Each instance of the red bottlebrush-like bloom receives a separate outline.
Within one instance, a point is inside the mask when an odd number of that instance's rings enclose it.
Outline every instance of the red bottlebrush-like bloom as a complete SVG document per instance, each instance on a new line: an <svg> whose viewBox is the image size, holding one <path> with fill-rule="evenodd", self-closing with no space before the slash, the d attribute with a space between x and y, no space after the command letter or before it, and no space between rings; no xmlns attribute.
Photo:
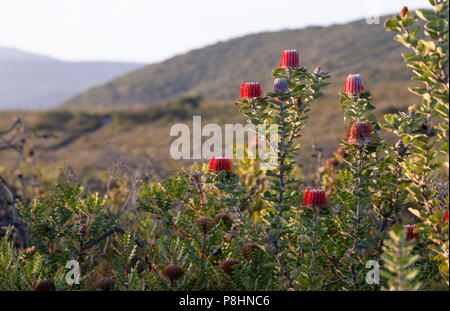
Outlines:
<svg viewBox="0 0 450 311"><path fill-rule="evenodd" d="M283 93L288 91L288 84L286 80L282 78L276 78L273 85L273 92L279 93Z"/></svg>
<svg viewBox="0 0 450 311"><path fill-rule="evenodd" d="M350 94L352 94L364 92L364 88L362 79L361 75L357 74L351 74L346 78L345 85L345 93Z"/></svg>
<svg viewBox="0 0 450 311"><path fill-rule="evenodd" d="M406 230L407 236L407 240L412 240L410 239L415 238L417 241L419 238L419 233L414 233L414 231L415 225L405 225L404 227Z"/></svg>
<svg viewBox="0 0 450 311"><path fill-rule="evenodd" d="M286 67L296 68L300 66L299 58L299 54L297 50L285 50L282 52L281 63L280 61L279 67L288 68Z"/></svg>
<svg viewBox="0 0 450 311"><path fill-rule="evenodd" d="M443 216L443 220L442 218L443 223L448 222L449 218L449 211L446 211Z"/></svg>
<svg viewBox="0 0 450 311"><path fill-rule="evenodd" d="M231 169L231 160L227 158L218 158L212 157L209 163L209 170L211 173L218 172L225 170L226 171L230 171Z"/></svg>
<svg viewBox="0 0 450 311"><path fill-rule="evenodd" d="M259 82L243 82L240 89L240 94L241 98L250 98L260 97L262 94L261 87Z"/></svg>
<svg viewBox="0 0 450 311"><path fill-rule="evenodd" d="M326 195L324 190L310 189L305 191L304 197L303 204L308 207L323 207L327 205L327 200Z"/></svg>
<svg viewBox="0 0 450 311"><path fill-rule="evenodd" d="M365 122L355 122L353 123L349 126L346 139L349 144L357 145L361 145L368 144L372 142L373 135L374 133L372 124L368 121L363 121Z"/></svg>

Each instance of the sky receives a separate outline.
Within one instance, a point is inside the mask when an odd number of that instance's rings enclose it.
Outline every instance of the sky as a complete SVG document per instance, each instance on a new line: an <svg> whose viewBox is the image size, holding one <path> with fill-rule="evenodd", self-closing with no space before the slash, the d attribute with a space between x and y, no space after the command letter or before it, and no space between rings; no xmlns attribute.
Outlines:
<svg viewBox="0 0 450 311"><path fill-rule="evenodd" d="M190 50L252 33L310 26L324 26L343 23L363 18L369 18L376 16L399 12L404 4L411 8L428 7L428 0L241 0L57 0L0 0L0 46L10 47L46 55L64 60L73 61L100 60L151 63L161 61Z"/></svg>

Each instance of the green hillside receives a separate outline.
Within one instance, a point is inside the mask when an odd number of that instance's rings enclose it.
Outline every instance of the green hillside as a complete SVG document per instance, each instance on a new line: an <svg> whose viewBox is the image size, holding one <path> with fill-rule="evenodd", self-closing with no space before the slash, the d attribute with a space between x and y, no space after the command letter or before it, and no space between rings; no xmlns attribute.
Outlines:
<svg viewBox="0 0 450 311"><path fill-rule="evenodd" d="M343 25L337 25L326 27L311 27L299 30L288 30L250 35L219 43L175 57L161 63L150 65L83 93L66 102L64 106L73 108L94 107L114 107L126 105L155 103L190 94L202 95L206 99L231 99L236 97L241 81L261 81L264 90L270 90L272 81L270 72L278 64L282 49L299 49L301 56L301 63L311 69L320 64L322 69L331 72L335 83L342 85L345 75L358 72L364 75L368 87L384 82L409 80L410 74L403 64L401 58L402 47L393 40L393 35L385 31L382 23L369 25L363 20Z"/></svg>

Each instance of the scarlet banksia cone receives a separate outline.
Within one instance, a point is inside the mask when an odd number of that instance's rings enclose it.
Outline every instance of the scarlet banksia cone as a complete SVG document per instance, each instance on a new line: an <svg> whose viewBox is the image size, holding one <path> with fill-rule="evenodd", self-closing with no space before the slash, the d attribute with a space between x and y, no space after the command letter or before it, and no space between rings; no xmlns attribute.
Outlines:
<svg viewBox="0 0 450 311"><path fill-rule="evenodd" d="M233 266L241 264L240 263L240 261L236 259L229 259L224 261L220 264L220 267L227 275L232 276L233 274L233 269L237 268Z"/></svg>
<svg viewBox="0 0 450 311"><path fill-rule="evenodd" d="M215 219L216 223L219 223L221 219L224 224L231 222L231 218L229 214L223 213L218 213L217 215L216 213Z"/></svg>
<svg viewBox="0 0 450 311"><path fill-rule="evenodd" d="M243 245L242 250L242 254L245 259L250 259L252 255L255 252L259 249L259 246L255 243L247 243Z"/></svg>
<svg viewBox="0 0 450 311"><path fill-rule="evenodd" d="M417 240L419 239L419 233L414 233L415 225L405 225L404 227L406 231L407 235L406 236L407 240L410 240L414 238Z"/></svg>
<svg viewBox="0 0 450 311"><path fill-rule="evenodd" d="M350 94L354 94L364 92L364 88L362 79L361 75L357 74L351 74L346 78L345 85L345 93Z"/></svg>
<svg viewBox="0 0 450 311"><path fill-rule="evenodd" d="M276 78L273 85L273 92L279 93L283 93L288 91L288 84L286 80L282 78Z"/></svg>
<svg viewBox="0 0 450 311"><path fill-rule="evenodd" d="M110 291L112 286L116 283L109 277L103 277L99 279L96 284L96 288L101 290L102 291Z"/></svg>
<svg viewBox="0 0 450 311"><path fill-rule="evenodd" d="M37 285L35 289L35 291L55 291L55 284L52 280L46 279L42 279Z"/></svg>
<svg viewBox="0 0 450 311"><path fill-rule="evenodd" d="M168 264L170 265L166 266L163 272L164 275L172 281L176 281L177 280L183 276L184 272L182 268L175 264Z"/></svg>
<svg viewBox="0 0 450 311"><path fill-rule="evenodd" d="M313 189L309 189L305 191L303 203L305 207L323 207L327 205L327 200L326 195L324 190Z"/></svg>
<svg viewBox="0 0 450 311"><path fill-rule="evenodd" d="M197 219L197 220L200 226L205 232L214 225L215 222L214 221L211 217L203 216L202 216Z"/></svg>
<svg viewBox="0 0 450 311"><path fill-rule="evenodd" d="M288 67L292 68L296 68L300 66L299 58L299 54L297 50L284 50L282 53L281 61L279 65L279 67L287 68Z"/></svg>
<svg viewBox="0 0 450 311"><path fill-rule="evenodd" d="M231 169L231 160L227 158L219 158L213 157L210 159L209 166L209 171L212 173L219 172L224 170L226 171L230 171Z"/></svg>
<svg viewBox="0 0 450 311"><path fill-rule="evenodd" d="M260 97L262 94L261 87L259 82L243 82L240 89L240 94L241 98L245 98L249 99L257 97Z"/></svg>
<svg viewBox="0 0 450 311"><path fill-rule="evenodd" d="M408 12L408 10L407 6L405 6L401 9L400 16L403 18L405 18Z"/></svg>
<svg viewBox="0 0 450 311"><path fill-rule="evenodd" d="M361 122L355 122L353 123L349 126L346 139L349 144L357 145L361 145L368 144L372 142L373 136L374 133L372 124L368 121L365 121Z"/></svg>
<svg viewBox="0 0 450 311"><path fill-rule="evenodd" d="M444 213L443 220L442 218L443 223L448 222L449 218L449 211L447 211Z"/></svg>

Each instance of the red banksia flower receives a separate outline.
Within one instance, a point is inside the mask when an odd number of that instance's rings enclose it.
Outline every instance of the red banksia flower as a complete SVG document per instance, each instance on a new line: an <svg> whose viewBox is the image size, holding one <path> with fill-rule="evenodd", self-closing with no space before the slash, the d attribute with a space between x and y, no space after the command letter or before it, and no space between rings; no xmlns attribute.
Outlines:
<svg viewBox="0 0 450 311"><path fill-rule="evenodd" d="M99 279L96 284L96 288L101 290L102 291L110 291L112 286L116 283L110 278L108 277L103 277Z"/></svg>
<svg viewBox="0 0 450 311"><path fill-rule="evenodd" d="M55 285L53 281L48 279L42 279L37 285L35 289L35 291L55 291Z"/></svg>
<svg viewBox="0 0 450 311"><path fill-rule="evenodd" d="M217 158L213 157L210 159L209 166L209 171L212 173L219 172L224 170L226 171L230 171L231 169L231 160L227 158Z"/></svg>
<svg viewBox="0 0 450 311"><path fill-rule="evenodd" d="M446 211L443 216L442 222L444 222L442 223L448 222L449 218L449 211Z"/></svg>
<svg viewBox="0 0 450 311"><path fill-rule="evenodd" d="M283 93L288 91L288 84L286 80L282 78L276 78L273 85L273 92L279 93Z"/></svg>
<svg viewBox="0 0 450 311"><path fill-rule="evenodd" d="M284 50L282 53L281 61L279 65L279 67L288 68L288 67L292 68L296 68L300 66L299 58L299 54L297 50Z"/></svg>
<svg viewBox="0 0 450 311"><path fill-rule="evenodd" d="M240 89L240 94L241 98L245 98L249 99L257 97L260 97L262 94L261 87L259 82L243 82Z"/></svg>
<svg viewBox="0 0 450 311"><path fill-rule="evenodd" d="M227 275L232 276L233 274L233 266L241 264L240 263L240 261L236 259L230 259L223 261L220 265L220 267Z"/></svg>
<svg viewBox="0 0 450 311"><path fill-rule="evenodd" d="M414 231L415 225L405 225L404 227L406 231L407 235L406 237L408 241L414 238L417 240L419 239L419 233L414 233Z"/></svg>
<svg viewBox="0 0 450 311"><path fill-rule="evenodd" d="M354 94L364 92L364 88L362 79L361 75L357 74L351 74L346 78L345 85L345 93L350 94Z"/></svg>
<svg viewBox="0 0 450 311"><path fill-rule="evenodd" d="M327 205L327 200L326 195L324 190L310 189L309 189L305 191L303 203L306 207L323 207Z"/></svg>
<svg viewBox="0 0 450 311"><path fill-rule="evenodd" d="M408 12L408 10L407 6L405 6L401 9L400 16L403 18L405 18Z"/></svg>
<svg viewBox="0 0 450 311"><path fill-rule="evenodd" d="M258 250L260 249L258 245L255 243L246 243L245 245L244 243L242 250L242 254L245 259L250 259L252 255L253 254Z"/></svg>
<svg viewBox="0 0 450 311"><path fill-rule="evenodd" d="M372 142L373 135L374 133L372 124L368 121L363 121L365 122L355 122L350 125L348 129L346 140L349 144L356 145L361 145L368 144Z"/></svg>
<svg viewBox="0 0 450 311"><path fill-rule="evenodd" d="M183 276L184 272L182 268L175 264L168 264L170 265L166 266L163 272L164 275L172 281L172 282L177 280Z"/></svg>

